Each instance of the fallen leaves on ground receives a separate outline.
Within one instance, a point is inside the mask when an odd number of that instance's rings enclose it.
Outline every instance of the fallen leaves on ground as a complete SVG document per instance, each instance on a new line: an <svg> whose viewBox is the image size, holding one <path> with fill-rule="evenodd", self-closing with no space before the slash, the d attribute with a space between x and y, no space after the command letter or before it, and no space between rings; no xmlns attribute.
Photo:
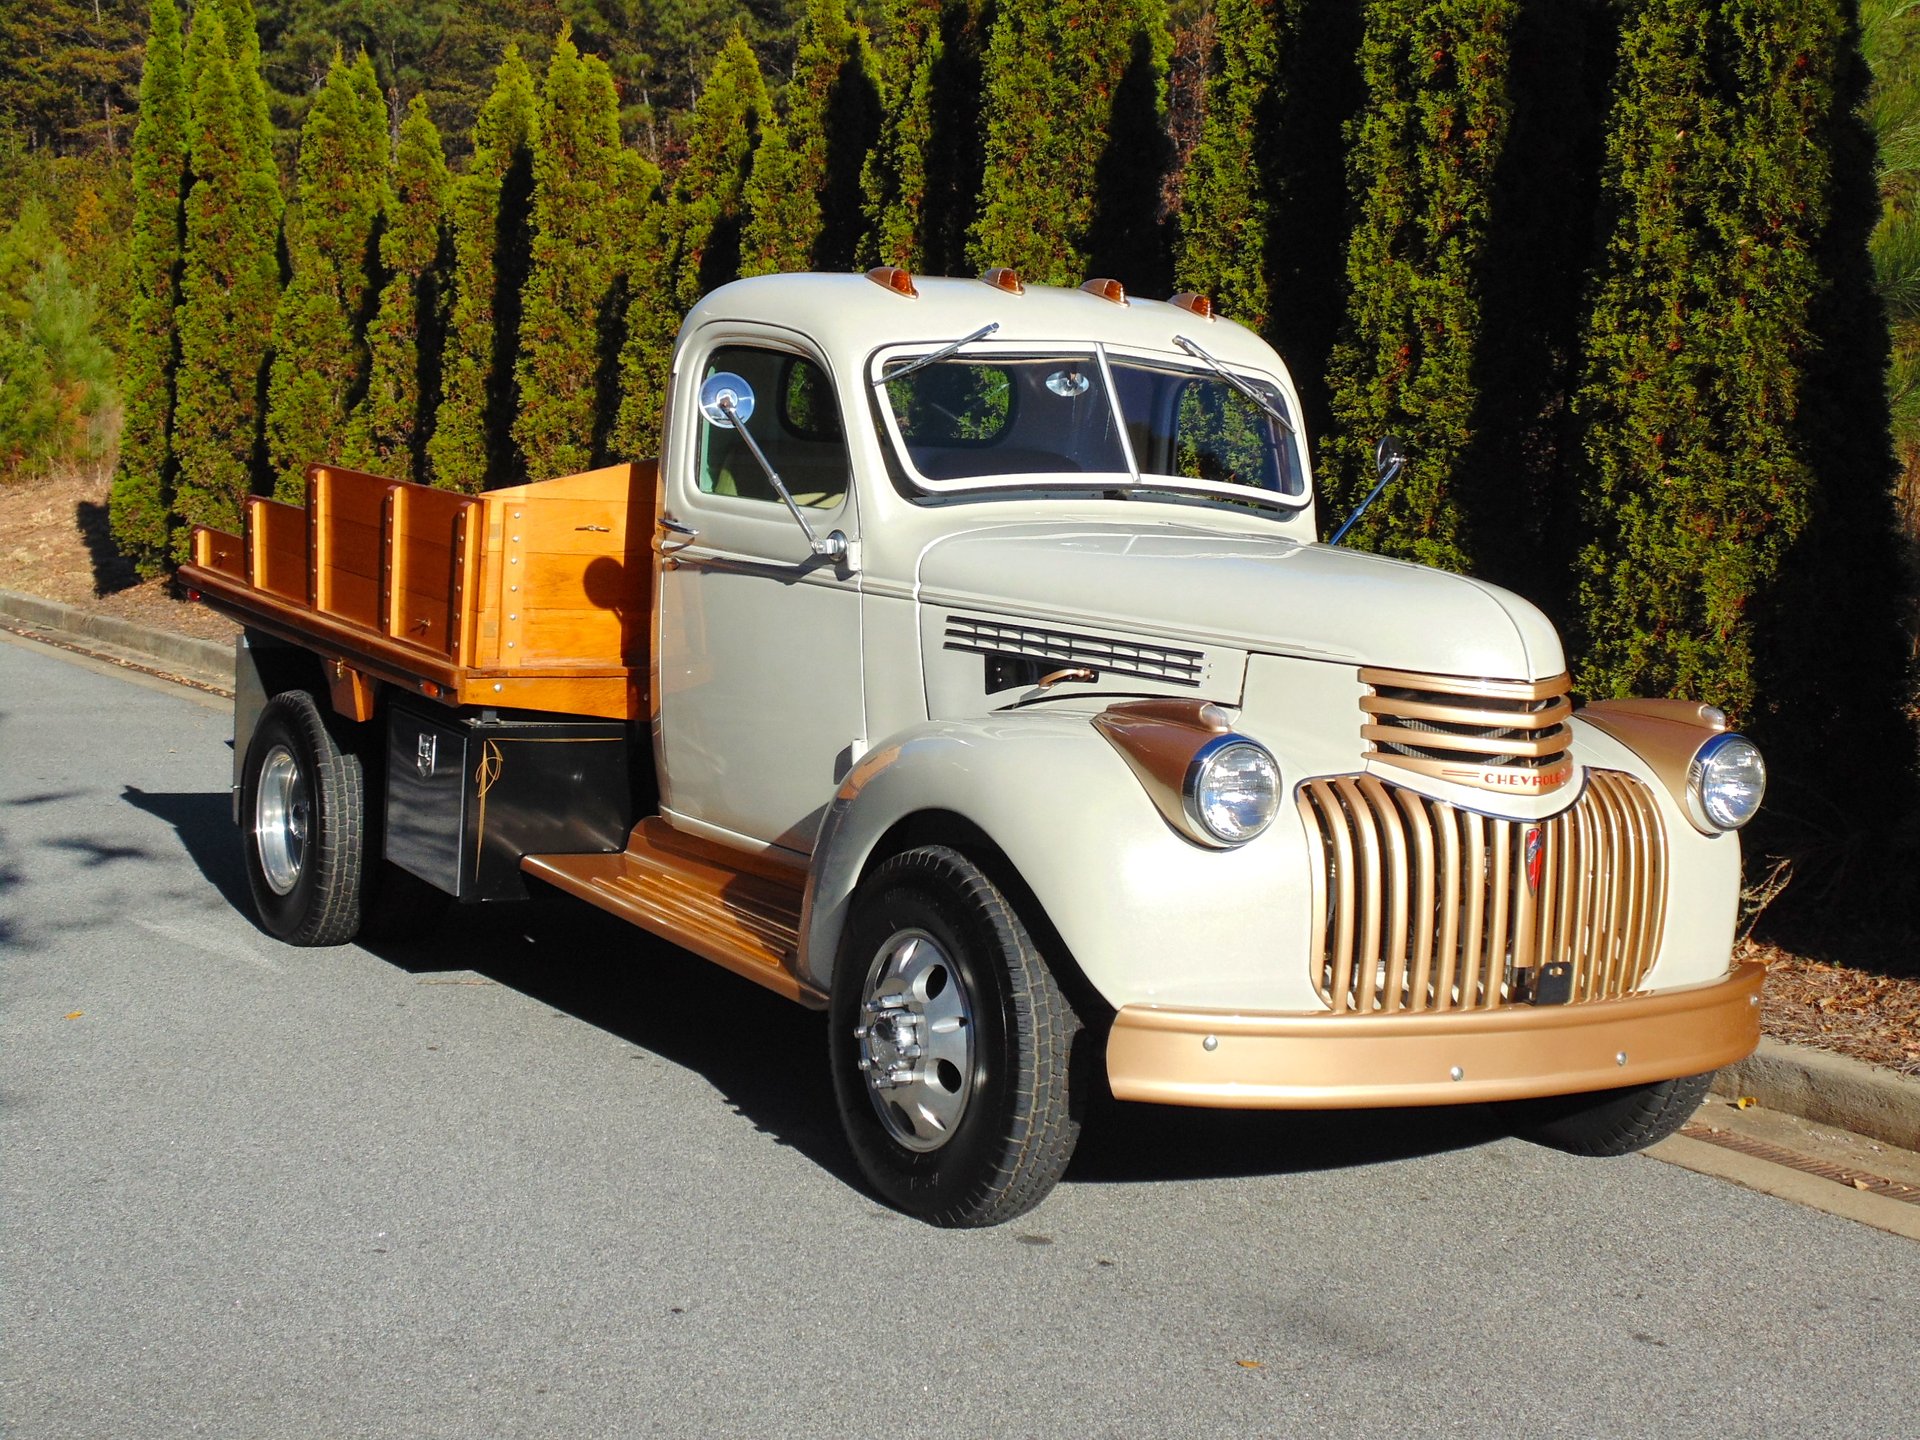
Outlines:
<svg viewBox="0 0 1920 1440"><path fill-rule="evenodd" d="M1739 959L1761 959L1768 965L1761 1025L1765 1034L1778 1040L1825 1049L1909 1075L1920 1076L1920 979L1891 977L1808 959L1777 948L1750 943L1742 948Z"/></svg>

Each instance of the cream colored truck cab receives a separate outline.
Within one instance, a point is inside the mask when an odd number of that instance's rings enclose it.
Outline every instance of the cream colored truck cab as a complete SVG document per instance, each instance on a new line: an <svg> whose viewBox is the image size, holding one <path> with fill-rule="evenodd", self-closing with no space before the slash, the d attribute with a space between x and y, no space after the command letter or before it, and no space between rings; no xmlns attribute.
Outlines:
<svg viewBox="0 0 1920 1440"><path fill-rule="evenodd" d="M1585 1153L1624 1153L1676 1129L1715 1071L1758 1043L1759 968L1729 963L1740 876L1737 830L1757 807L1765 778L1756 751L1707 706L1662 701L1572 705L1562 644L1533 605L1476 580L1320 543L1297 395L1277 354L1195 297L1142 301L1103 281L1076 290L882 272L744 280L707 296L686 319L675 354L660 467L646 467L653 588L631 768L651 772L658 804L638 803L626 843L526 849L521 868L829 1014L830 1062L844 1125L866 1178L891 1203L938 1224L995 1224L1038 1204L1068 1164L1088 1093L1188 1106L1326 1108L1501 1102L1516 1130ZM296 743L237 774L238 815L271 902L289 851ZM417 723L385 746L395 772L427 763ZM474 569L512 606L513 556ZM410 817L387 798L387 860ZM518 541L513 498L490 533Z"/></svg>

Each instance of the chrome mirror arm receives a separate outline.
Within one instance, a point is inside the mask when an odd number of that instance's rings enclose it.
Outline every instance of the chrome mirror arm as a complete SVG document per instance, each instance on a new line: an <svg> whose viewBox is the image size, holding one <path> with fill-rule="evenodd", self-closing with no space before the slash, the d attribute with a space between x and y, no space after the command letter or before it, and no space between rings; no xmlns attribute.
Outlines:
<svg viewBox="0 0 1920 1440"><path fill-rule="evenodd" d="M805 535L813 555L836 560L844 559L848 552L848 542L845 534L837 530L823 538L816 534L789 491L738 413L732 395L723 393L715 402L747 445L751 453Z"/></svg>

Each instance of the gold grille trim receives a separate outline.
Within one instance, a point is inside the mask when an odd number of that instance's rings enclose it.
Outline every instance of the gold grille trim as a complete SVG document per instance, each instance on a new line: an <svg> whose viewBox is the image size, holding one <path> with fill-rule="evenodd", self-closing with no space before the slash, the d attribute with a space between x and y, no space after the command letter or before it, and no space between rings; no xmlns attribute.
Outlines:
<svg viewBox="0 0 1920 1440"><path fill-rule="evenodd" d="M1361 730L1368 759L1425 776L1499 793L1544 794L1559 789L1572 779L1570 678L1565 674L1541 681L1511 681L1426 674L1368 667L1360 669L1360 678L1371 690L1359 703L1367 718Z"/></svg>
<svg viewBox="0 0 1920 1440"><path fill-rule="evenodd" d="M1638 989L1657 954L1662 931L1667 878L1665 838L1654 799L1644 784L1623 773L1593 770L1583 796L1566 812L1541 822L1485 817L1366 775L1307 781L1297 801L1308 826L1312 889L1313 976L1318 993L1335 1012L1366 1014L1491 1009L1532 999L1539 976L1549 965L1570 967L1566 997L1572 1003L1622 997Z"/></svg>

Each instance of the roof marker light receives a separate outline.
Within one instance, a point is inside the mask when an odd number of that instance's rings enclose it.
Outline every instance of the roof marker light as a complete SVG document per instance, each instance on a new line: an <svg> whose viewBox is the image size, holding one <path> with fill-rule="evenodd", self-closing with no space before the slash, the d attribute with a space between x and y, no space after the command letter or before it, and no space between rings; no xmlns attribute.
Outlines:
<svg viewBox="0 0 1920 1440"><path fill-rule="evenodd" d="M866 278L893 292L909 298L917 298L917 292L910 274L907 270L893 266L878 266L866 271Z"/></svg>
<svg viewBox="0 0 1920 1440"><path fill-rule="evenodd" d="M1195 292L1179 292L1172 296L1169 303L1208 321L1214 320L1214 312L1209 297Z"/></svg>
<svg viewBox="0 0 1920 1440"><path fill-rule="evenodd" d="M1016 271L1007 267L994 267L985 271L978 277L983 283L1010 294L1019 295L1024 293L1024 286Z"/></svg>
<svg viewBox="0 0 1920 1440"><path fill-rule="evenodd" d="M1115 304L1124 305L1128 304L1125 290L1119 281L1109 278L1092 278L1079 285L1079 289Z"/></svg>

